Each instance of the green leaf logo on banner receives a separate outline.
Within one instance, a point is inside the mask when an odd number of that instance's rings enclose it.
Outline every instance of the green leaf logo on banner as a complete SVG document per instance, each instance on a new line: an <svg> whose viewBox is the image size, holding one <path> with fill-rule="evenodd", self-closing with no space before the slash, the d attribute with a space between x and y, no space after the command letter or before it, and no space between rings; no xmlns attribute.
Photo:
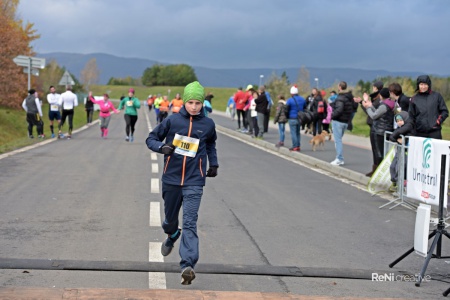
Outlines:
<svg viewBox="0 0 450 300"><path fill-rule="evenodd" d="M423 158L422 166L425 170L426 169L430 168L430 164L429 161L431 157L432 149L432 143L430 138L428 138L423 141L423 152L422 150Z"/></svg>

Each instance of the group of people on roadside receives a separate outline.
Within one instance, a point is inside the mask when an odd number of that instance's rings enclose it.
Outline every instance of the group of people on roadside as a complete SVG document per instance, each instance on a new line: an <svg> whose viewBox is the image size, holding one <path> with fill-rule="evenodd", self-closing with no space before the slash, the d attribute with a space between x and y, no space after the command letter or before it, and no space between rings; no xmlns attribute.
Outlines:
<svg viewBox="0 0 450 300"><path fill-rule="evenodd" d="M310 96L306 99L298 94L298 89L296 85L291 86L290 91L291 97L286 100L283 95L279 95L274 121L279 127L279 142L275 145L279 147L284 146L285 134L285 123L289 124L292 141L291 151L301 151L301 128L311 132L313 136L320 134L324 130L330 133L330 123L336 150L336 156L331 165L344 165L343 147L342 140L345 132L351 128L353 118L360 104L367 117L367 123L370 128L370 138L372 153L372 169L365 175L371 177L384 157L385 132L393 132L387 137L393 142L397 142L400 135L406 136L411 135L438 139L442 139L442 124L448 116L448 109L442 96L431 89L431 78L427 75L422 75L417 78L416 85L416 94L411 97L405 96L400 83L392 83L387 87L380 81L373 82L372 93L364 93L362 98L353 96L345 81L338 83L338 92L332 91L328 100L324 99L326 92L313 88ZM239 114L242 114L236 102L238 121L240 126Z"/></svg>
<svg viewBox="0 0 450 300"><path fill-rule="evenodd" d="M263 139L263 135L268 132L268 127L270 116L270 111L273 104L270 94L262 84L257 90L252 85L248 85L244 92L242 87L239 87L237 91L228 102L227 108L233 120L236 113L237 118L237 124L238 126L236 130L250 135L258 139Z"/></svg>
<svg viewBox="0 0 450 300"><path fill-rule="evenodd" d="M314 87L310 96L306 99L299 95L298 87L294 84L290 89L290 93L291 97L286 101L284 95L279 95L276 111L274 119L274 124L278 123L279 135L279 142L274 146L279 147L284 146L285 136L285 124L288 123L290 128L292 143L292 147L288 150L301 152L301 129L305 129L305 134L311 132L313 136L320 134L324 131L329 135L331 132L330 127L331 121L332 107L330 104L334 102L336 97L336 92L332 91L329 100L323 98L327 95L325 91L321 91ZM299 118L299 112L304 116L304 118Z"/></svg>

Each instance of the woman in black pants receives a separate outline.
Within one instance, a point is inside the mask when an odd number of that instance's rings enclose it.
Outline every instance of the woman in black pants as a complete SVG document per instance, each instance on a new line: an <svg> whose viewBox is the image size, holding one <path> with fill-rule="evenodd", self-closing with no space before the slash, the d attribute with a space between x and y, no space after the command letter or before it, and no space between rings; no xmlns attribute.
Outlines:
<svg viewBox="0 0 450 300"><path fill-rule="evenodd" d="M120 111L125 106L125 112L124 116L126 124L126 136L125 140L128 142L134 142L134 137L135 125L137 121L138 117L137 111L140 107L140 102L138 98L134 97L134 89L130 87L128 95L129 96L122 99L118 108Z"/></svg>

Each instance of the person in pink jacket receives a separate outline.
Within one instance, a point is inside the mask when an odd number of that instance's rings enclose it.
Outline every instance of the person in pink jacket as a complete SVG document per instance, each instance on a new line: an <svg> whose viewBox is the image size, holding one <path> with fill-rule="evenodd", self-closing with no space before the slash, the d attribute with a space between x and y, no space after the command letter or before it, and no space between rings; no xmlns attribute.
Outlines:
<svg viewBox="0 0 450 300"><path fill-rule="evenodd" d="M103 96L103 100L96 100L92 95L90 98L91 101L96 104L99 105L100 109L99 117L100 121L100 125L101 135L102 138L106 139L108 134L108 127L111 116L111 111L114 111L115 113L119 113L119 110L117 110L109 99L109 95L108 94L104 94Z"/></svg>
<svg viewBox="0 0 450 300"><path fill-rule="evenodd" d="M337 95L335 91L332 91L331 94L330 98L328 99L327 112L326 118L322 120L323 130L327 132L328 136L328 139L330 140L332 139L330 127L332 121L331 118L332 112L333 110L331 105L335 100L337 96ZM325 97L325 95L322 96Z"/></svg>

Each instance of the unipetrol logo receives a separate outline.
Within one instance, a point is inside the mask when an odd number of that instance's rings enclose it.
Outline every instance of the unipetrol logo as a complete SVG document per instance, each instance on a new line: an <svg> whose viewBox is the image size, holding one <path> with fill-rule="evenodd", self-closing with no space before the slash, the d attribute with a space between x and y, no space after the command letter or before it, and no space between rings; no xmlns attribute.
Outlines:
<svg viewBox="0 0 450 300"><path fill-rule="evenodd" d="M432 150L432 143L430 138L428 138L423 141L423 149L422 153L423 159L422 166L425 170L426 169L430 168L430 161Z"/></svg>

